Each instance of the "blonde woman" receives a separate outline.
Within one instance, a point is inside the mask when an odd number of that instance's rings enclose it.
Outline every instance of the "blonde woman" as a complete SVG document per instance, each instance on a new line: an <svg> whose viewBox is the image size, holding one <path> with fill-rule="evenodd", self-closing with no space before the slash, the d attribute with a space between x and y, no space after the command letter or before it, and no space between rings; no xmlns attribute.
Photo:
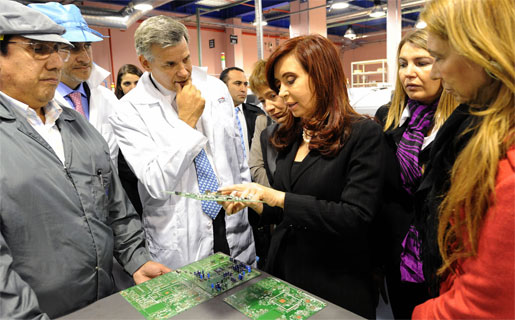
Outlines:
<svg viewBox="0 0 515 320"><path fill-rule="evenodd" d="M415 308L412 318L444 318L448 319L483 318L515 319L515 240L514 198L515 184L515 66L515 8L513 0L435 0L427 4L421 18L428 24L428 49L435 58L432 73L433 78L442 80L444 89L462 103L449 118L439 131L433 146L425 178L419 190L424 199L423 212L428 213L429 223L435 224L434 232L426 232L423 257L426 279L431 280L439 290L438 296Z"/></svg>
<svg viewBox="0 0 515 320"><path fill-rule="evenodd" d="M430 75L434 59L427 50L427 40L428 34L426 30L415 30L407 33L399 44L397 52L398 62L396 88L391 102L377 110L376 117L384 127L384 133L388 146L384 164L388 168L386 175L382 211L378 218L378 234L383 245L380 255L387 282L388 294L394 317L398 319L410 318L414 307L429 298L423 275L418 248L420 244L416 226L410 227L414 220L413 198L422 178L423 170L428 160L433 141L440 126L457 105L451 95L442 92L442 82L438 79L431 79Z"/></svg>

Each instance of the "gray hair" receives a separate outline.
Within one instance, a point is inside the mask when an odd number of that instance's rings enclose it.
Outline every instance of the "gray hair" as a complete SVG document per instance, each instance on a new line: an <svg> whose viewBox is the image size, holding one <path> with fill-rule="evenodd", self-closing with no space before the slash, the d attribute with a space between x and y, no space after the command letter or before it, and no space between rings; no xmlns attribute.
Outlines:
<svg viewBox="0 0 515 320"><path fill-rule="evenodd" d="M151 51L151 47L155 44L160 46L163 48L177 45L184 39L189 43L189 36L185 25L168 16L160 15L149 18L142 22L135 32L135 47L138 55L143 55L147 60L152 61L153 57Z"/></svg>

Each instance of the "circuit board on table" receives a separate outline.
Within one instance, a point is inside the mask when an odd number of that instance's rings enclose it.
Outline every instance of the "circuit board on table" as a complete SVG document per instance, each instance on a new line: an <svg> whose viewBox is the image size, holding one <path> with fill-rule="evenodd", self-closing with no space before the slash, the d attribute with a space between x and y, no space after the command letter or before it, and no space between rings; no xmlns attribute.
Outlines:
<svg viewBox="0 0 515 320"><path fill-rule="evenodd" d="M167 319L181 312L193 307L251 279L259 276L260 272L243 263L231 258L222 253L215 254L171 272L120 292L127 301L147 319L157 320L162 319Z"/></svg>
<svg viewBox="0 0 515 320"><path fill-rule="evenodd" d="M178 274L173 271L122 291L120 293L125 299L147 319L152 320L167 319L181 312L191 308L213 297L193 283L184 279Z"/></svg>
<svg viewBox="0 0 515 320"><path fill-rule="evenodd" d="M222 253L217 253L208 257L181 268L177 270L183 278L190 280L203 289L214 296L218 295L228 290L260 275L259 271L253 269L249 266L230 257Z"/></svg>
<svg viewBox="0 0 515 320"><path fill-rule="evenodd" d="M262 280L240 291L225 298L224 301L253 320L275 319L288 319L295 320L306 319L325 307L325 303L294 287L278 279L269 277Z"/></svg>

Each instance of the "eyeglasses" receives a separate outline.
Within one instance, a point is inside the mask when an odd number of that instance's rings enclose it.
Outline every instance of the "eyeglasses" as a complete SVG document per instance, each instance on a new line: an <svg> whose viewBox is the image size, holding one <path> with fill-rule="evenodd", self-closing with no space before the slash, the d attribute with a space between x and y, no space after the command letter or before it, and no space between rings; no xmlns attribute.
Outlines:
<svg viewBox="0 0 515 320"><path fill-rule="evenodd" d="M80 53L84 50L84 51L89 52L92 48L92 44L89 42L73 42L74 47L70 49L71 52L75 54Z"/></svg>
<svg viewBox="0 0 515 320"><path fill-rule="evenodd" d="M10 41L7 43L16 44L22 44L27 45L30 47L25 47L26 49L30 48L29 52L30 51L35 59L40 60L44 60L48 58L52 53L57 52L58 54L64 62L68 61L70 54L70 46L66 45L67 44L55 43L50 44L39 42L28 42L14 41Z"/></svg>

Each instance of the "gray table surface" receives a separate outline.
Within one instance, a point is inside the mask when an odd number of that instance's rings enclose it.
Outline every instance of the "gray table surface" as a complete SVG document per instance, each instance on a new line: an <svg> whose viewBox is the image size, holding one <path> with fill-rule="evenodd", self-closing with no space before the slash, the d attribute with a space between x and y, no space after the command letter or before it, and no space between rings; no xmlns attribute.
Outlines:
<svg viewBox="0 0 515 320"><path fill-rule="evenodd" d="M261 275L227 291L213 298L174 316L172 319L250 319L242 313L232 307L223 300L226 297L237 292L250 285L257 282L270 275L260 270ZM118 292L79 310L65 316L59 319L146 319L136 310ZM363 319L363 318L347 310L318 297L317 298L328 304L325 308L313 315L310 319Z"/></svg>

